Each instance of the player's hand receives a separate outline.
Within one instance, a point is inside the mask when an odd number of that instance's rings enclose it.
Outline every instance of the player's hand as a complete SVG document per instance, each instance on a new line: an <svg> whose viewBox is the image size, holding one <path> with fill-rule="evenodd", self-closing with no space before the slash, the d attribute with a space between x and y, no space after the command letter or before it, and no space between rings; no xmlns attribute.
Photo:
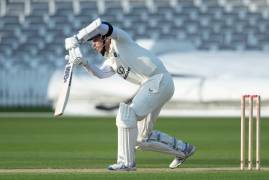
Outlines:
<svg viewBox="0 0 269 180"><path fill-rule="evenodd" d="M73 63L75 65L81 65L86 66L88 64L87 60L84 59L79 48L80 47L75 47L77 48L73 48L69 50L69 56L68 58L70 63Z"/></svg>
<svg viewBox="0 0 269 180"><path fill-rule="evenodd" d="M66 38L65 41L65 49L67 50L71 50L69 49L75 48L79 46L79 42L76 36L71 36L73 37Z"/></svg>
<svg viewBox="0 0 269 180"><path fill-rule="evenodd" d="M78 62L78 59L75 60L71 59L69 55L65 55L65 60L69 62L70 63L75 63L73 64L78 65L87 64L86 60L85 62Z"/></svg>

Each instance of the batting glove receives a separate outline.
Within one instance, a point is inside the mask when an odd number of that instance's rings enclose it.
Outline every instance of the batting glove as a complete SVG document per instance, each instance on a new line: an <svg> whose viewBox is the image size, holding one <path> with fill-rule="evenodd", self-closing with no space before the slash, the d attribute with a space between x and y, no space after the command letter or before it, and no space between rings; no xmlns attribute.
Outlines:
<svg viewBox="0 0 269 180"><path fill-rule="evenodd" d="M77 48L73 48L69 50L69 62L74 64L75 65L81 65L86 66L88 64L87 60L84 59L82 55L79 47L75 47Z"/></svg>
<svg viewBox="0 0 269 180"><path fill-rule="evenodd" d="M65 41L65 49L67 50L71 50L69 49L75 48L79 46L79 42L76 36L71 36L73 37L66 38Z"/></svg>

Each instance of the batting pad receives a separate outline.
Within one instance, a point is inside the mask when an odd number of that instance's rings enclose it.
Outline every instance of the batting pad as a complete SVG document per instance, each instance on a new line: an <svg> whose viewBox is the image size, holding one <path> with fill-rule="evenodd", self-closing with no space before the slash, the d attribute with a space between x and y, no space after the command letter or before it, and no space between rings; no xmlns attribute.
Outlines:
<svg viewBox="0 0 269 180"><path fill-rule="evenodd" d="M183 141L179 140L178 140L174 137L172 137L165 133L158 131L152 131L152 132L147 139L137 142L137 144L136 149L143 150L154 151L169 154L178 157L185 157L185 155L182 151L185 147L186 142L185 144Z"/></svg>
<svg viewBox="0 0 269 180"><path fill-rule="evenodd" d="M116 124L118 127L129 128L133 128L137 127L137 118L135 113L133 109L128 105L124 103L120 103L119 110L116 119Z"/></svg>
<svg viewBox="0 0 269 180"><path fill-rule="evenodd" d="M126 166L130 167L135 165L135 148L137 136L137 122L135 113L132 108L127 105L128 104L121 103L119 109L116 120L116 124L118 129L118 157L117 161L118 163L123 162Z"/></svg>
<svg viewBox="0 0 269 180"><path fill-rule="evenodd" d="M118 156L117 163L124 162L125 165L129 167L133 166L135 163L135 149L137 134L137 128L122 128L118 127Z"/></svg>

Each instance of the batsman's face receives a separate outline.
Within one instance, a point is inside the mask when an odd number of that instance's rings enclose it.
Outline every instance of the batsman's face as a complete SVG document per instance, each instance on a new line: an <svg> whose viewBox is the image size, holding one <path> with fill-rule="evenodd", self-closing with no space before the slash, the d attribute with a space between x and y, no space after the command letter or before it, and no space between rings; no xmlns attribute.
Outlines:
<svg viewBox="0 0 269 180"><path fill-rule="evenodd" d="M98 52L100 53L103 47L104 47L104 43L102 38L101 37L97 37L93 39L92 42L92 48L93 48Z"/></svg>

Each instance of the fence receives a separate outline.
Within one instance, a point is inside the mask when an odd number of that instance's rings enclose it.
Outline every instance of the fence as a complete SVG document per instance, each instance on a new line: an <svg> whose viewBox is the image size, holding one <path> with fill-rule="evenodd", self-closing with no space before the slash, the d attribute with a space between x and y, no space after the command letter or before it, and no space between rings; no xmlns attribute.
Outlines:
<svg viewBox="0 0 269 180"><path fill-rule="evenodd" d="M51 72L45 70L41 71L37 69L38 70L17 70L13 71L1 70L0 73L0 106L10 107L23 106L21 107L28 106L47 106L51 104L47 98L47 89L50 76Z"/></svg>

